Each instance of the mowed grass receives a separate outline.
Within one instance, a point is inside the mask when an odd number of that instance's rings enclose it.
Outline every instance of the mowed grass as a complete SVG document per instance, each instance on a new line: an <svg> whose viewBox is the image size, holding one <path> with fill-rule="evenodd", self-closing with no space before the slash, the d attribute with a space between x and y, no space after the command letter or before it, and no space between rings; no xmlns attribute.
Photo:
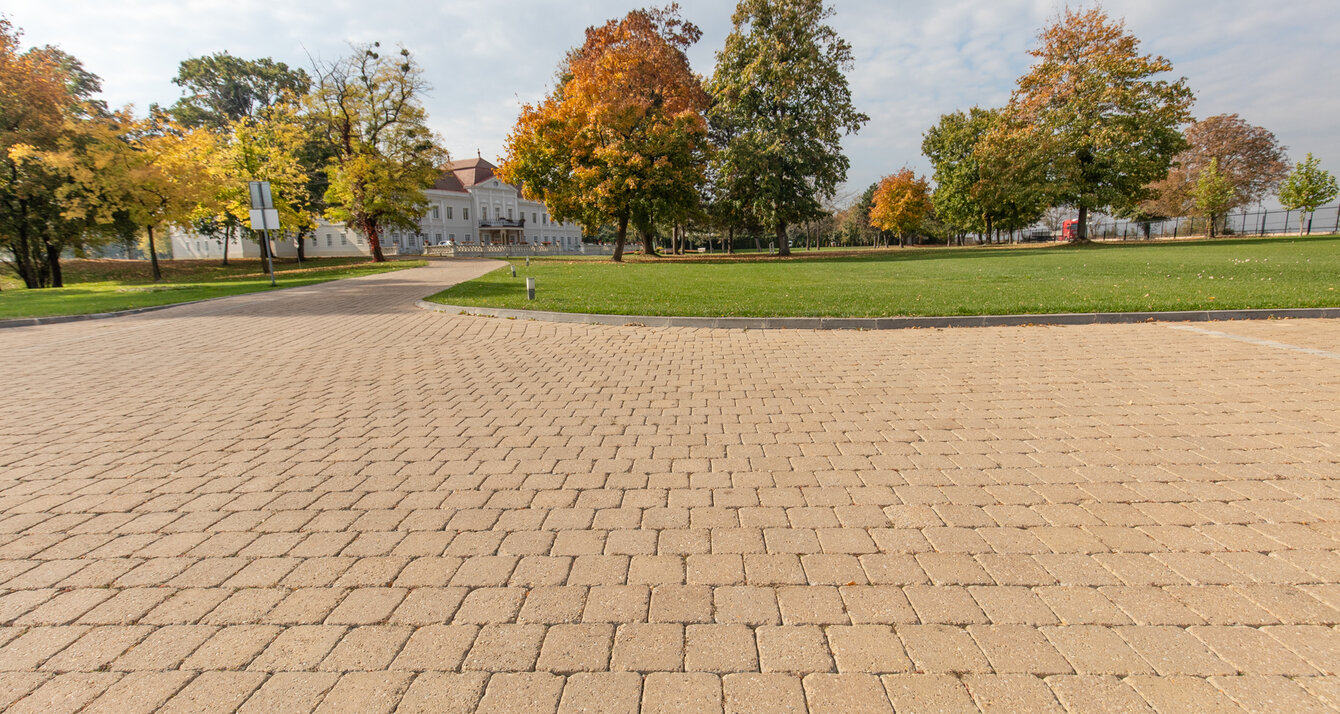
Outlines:
<svg viewBox="0 0 1340 714"><path fill-rule="evenodd" d="M33 290L23 289L21 282L11 274L0 275L0 319L110 312L270 290L269 278L262 260L233 258L226 268L217 260L160 260L164 279L157 284L151 281L148 261L106 260L65 260L62 264L65 287ZM425 261L398 261L375 263L366 258L324 258L305 260L300 268L296 261L284 260L275 263L277 287L286 288L425 265Z"/></svg>
<svg viewBox="0 0 1340 714"><path fill-rule="evenodd" d="M1317 307L1340 307L1340 236L1323 236L1074 246L1026 246L890 249L859 255L824 257L800 251L794 259L706 257L635 259L622 265L603 260L532 259L529 267L516 258L517 279L505 268L434 295L431 300L445 304L611 314L713 316L918 316ZM526 300L525 276L537 278L537 300Z"/></svg>

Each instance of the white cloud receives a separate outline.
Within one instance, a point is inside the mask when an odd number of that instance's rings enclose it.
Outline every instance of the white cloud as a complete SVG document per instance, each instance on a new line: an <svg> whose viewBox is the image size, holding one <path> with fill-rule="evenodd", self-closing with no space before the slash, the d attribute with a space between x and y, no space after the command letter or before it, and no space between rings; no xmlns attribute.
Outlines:
<svg viewBox="0 0 1340 714"><path fill-rule="evenodd" d="M427 104L433 123L455 156L497 156L521 103L540 99L552 84L554 68L567 50L583 40L583 30L645 3L608 0L494 0L448 0L437 5L405 0L173 0L142 0L100 4L68 0L10 0L5 11L34 44L59 44L104 78L105 97L113 104L170 104L179 94L171 80L181 59L226 50L243 57L267 56L306 67L309 54L330 58L346 52L350 41L408 45L422 63L434 88ZM920 151L921 135L943 113L976 105L997 106L1007 101L1014 79L1027 68L1035 35L1062 4L1059 0L835 0L834 26L853 44L857 64L849 76L858 107L872 117L869 126L845 143L853 163L848 182L854 191L905 165L928 170ZM1107 0L1109 13L1125 17L1147 51L1167 56L1198 93L1197 116L1234 112L1273 131L1297 158L1311 150L1333 171L1340 171L1340 98L1332 89L1340 84L1340 66L1331 59L1328 40L1340 34L1340 17L1330 0L1261 3L1257 0L1187 0L1174 3L1143 0ZM684 0L683 14L704 29L703 41L689 52L696 70L707 76L730 27L731 3L720 0Z"/></svg>

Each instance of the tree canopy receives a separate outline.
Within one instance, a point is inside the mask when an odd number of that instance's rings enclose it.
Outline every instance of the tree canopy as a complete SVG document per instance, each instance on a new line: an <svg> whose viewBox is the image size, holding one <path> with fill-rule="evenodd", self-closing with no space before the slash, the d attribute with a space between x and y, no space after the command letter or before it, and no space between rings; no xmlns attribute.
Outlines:
<svg viewBox="0 0 1340 714"><path fill-rule="evenodd" d="M508 140L500 174L511 183L522 185L527 196L543 201L559 221L574 220L591 229L606 221L617 224L614 261L620 261L630 222L642 234L644 253L654 253L652 235L654 220L681 218L698 202L707 150L707 125L703 114L709 100L683 52L700 38L700 29L679 17L677 4L661 8L633 10L624 17L587 30L584 44L570 53L559 69L559 84L543 102L525 106Z"/></svg>
<svg viewBox="0 0 1340 714"><path fill-rule="evenodd" d="M432 186L449 157L428 125L421 99L429 87L408 49L401 48L394 54L382 54L379 43L354 47L350 56L317 66L317 81L307 103L314 125L331 147L333 157L326 169L329 179L326 215L333 220L344 222L367 237L375 261L385 261L379 237L387 227L415 230L428 205L424 190Z"/></svg>
<svg viewBox="0 0 1340 714"><path fill-rule="evenodd" d="M1020 135L1025 145L1036 147L1045 154L1051 202L1076 206L1079 210L1078 241L1087 240L1087 212L1132 206L1149 197L1148 184L1165 177L1176 155L1188 145L1179 128L1189 121L1193 96L1184 78L1173 80L1158 78L1174 68L1164 57L1139 54L1139 40L1099 7L1087 10L1065 10L1039 35L1037 47L1030 52L1037 60L1029 72L1022 76L1006 110L1008 131Z"/></svg>
<svg viewBox="0 0 1340 714"><path fill-rule="evenodd" d="M1289 169L1284 147L1279 144L1273 133L1262 127L1251 125L1234 113L1209 117L1191 124L1185 132L1189 147L1176 156L1174 165L1165 177L1150 186L1153 196L1141 204L1143 211L1150 215L1167 217L1186 215L1196 207L1193 192L1202 171L1212 162L1216 162L1217 170L1233 189L1233 196L1224 212L1259 202L1275 191Z"/></svg>
<svg viewBox="0 0 1340 714"><path fill-rule="evenodd" d="M181 62L174 83L183 88L184 96L175 103L169 111L177 122L186 127L205 127L222 130L231 123L246 118L256 118L266 109L280 102L305 95L309 90L312 81L305 71L268 58L249 60L236 57L225 51L202 57L188 59Z"/></svg>
<svg viewBox="0 0 1340 714"><path fill-rule="evenodd" d="M743 208L776 237L779 255L788 255L787 226L823 216L822 200L831 196L845 179L850 164L840 145L844 135L858 131L869 119L854 108L845 72L854 64L850 45L825 21L834 13L822 0L740 0L732 17L733 28L717 58L717 67L708 87L714 100L710 115L713 123L729 133L729 141L718 149L716 171L728 194L739 197Z"/></svg>
<svg viewBox="0 0 1340 714"><path fill-rule="evenodd" d="M1279 191L1279 198L1285 209L1298 210L1308 213L1336 198L1338 192L1336 178L1327 171L1321 168L1319 162L1309 152L1303 161L1299 162L1284 180ZM1300 233L1304 231L1303 222L1300 218Z"/></svg>
<svg viewBox="0 0 1340 714"><path fill-rule="evenodd" d="M905 168L897 173L883 178L873 196L873 205L870 215L870 224L878 228L898 235L900 245L904 245L906 236L919 228L933 211L928 183L924 177L917 177L910 168Z"/></svg>

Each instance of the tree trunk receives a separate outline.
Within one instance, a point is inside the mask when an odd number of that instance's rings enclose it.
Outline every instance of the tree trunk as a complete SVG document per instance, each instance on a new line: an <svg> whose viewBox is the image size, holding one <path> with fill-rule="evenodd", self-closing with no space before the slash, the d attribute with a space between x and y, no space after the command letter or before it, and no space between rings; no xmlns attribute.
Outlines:
<svg viewBox="0 0 1340 714"><path fill-rule="evenodd" d="M655 237L655 232L653 228L638 229L642 242L644 256L659 256L654 245Z"/></svg>
<svg viewBox="0 0 1340 714"><path fill-rule="evenodd" d="M229 265L228 258L228 253L233 234L235 227L230 220L227 222L225 230L225 238L223 244L223 249L222 266L226 267Z"/></svg>
<svg viewBox="0 0 1340 714"><path fill-rule="evenodd" d="M1081 205L1079 208L1078 222L1076 228L1074 243L1081 244L1089 242L1088 229L1087 223L1088 217L1088 210L1087 206Z"/></svg>
<svg viewBox="0 0 1340 714"><path fill-rule="evenodd" d="M63 282L60 263L60 248L47 241L45 245L47 257L47 263L51 281L51 286L58 288L64 287Z"/></svg>
<svg viewBox="0 0 1340 714"><path fill-rule="evenodd" d="M761 252L762 249L761 244L761 239L758 233L754 233L753 238L755 245L757 251Z"/></svg>
<svg viewBox="0 0 1340 714"><path fill-rule="evenodd" d="M784 221L779 221L776 231L777 249L777 255L780 257L788 256L791 254L787 238L787 225Z"/></svg>
<svg viewBox="0 0 1340 714"><path fill-rule="evenodd" d="M735 232L733 226L728 227L726 253L732 256L735 252L734 247Z"/></svg>
<svg viewBox="0 0 1340 714"><path fill-rule="evenodd" d="M367 239L368 239L372 255L375 262L388 262L384 254L383 254L379 238L379 232L376 225L369 224L364 226Z"/></svg>
<svg viewBox="0 0 1340 714"><path fill-rule="evenodd" d="M305 233L299 232L297 236L297 244L296 251L298 263L301 264L306 259L305 252Z"/></svg>
<svg viewBox="0 0 1340 714"><path fill-rule="evenodd" d="M628 220L627 216L621 216L618 220L616 231L616 238L614 251L612 257L612 262L622 262L623 253L627 234Z"/></svg>
<svg viewBox="0 0 1340 714"><path fill-rule="evenodd" d="M151 225L146 227L151 265L152 278L154 282L158 282L162 280L162 275L158 260L154 236L154 229Z"/></svg>

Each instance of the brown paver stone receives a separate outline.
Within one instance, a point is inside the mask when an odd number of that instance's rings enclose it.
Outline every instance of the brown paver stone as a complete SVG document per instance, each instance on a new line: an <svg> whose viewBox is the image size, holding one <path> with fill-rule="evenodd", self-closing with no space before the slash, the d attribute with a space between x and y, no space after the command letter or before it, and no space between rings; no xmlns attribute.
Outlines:
<svg viewBox="0 0 1340 714"><path fill-rule="evenodd" d="M1340 707L1340 385L1340 320L1223 321L1200 333L1162 324L889 331L733 330L582 325L478 318L417 310L414 300L499 266L493 261L434 260L425 268L172 308L129 317L0 330L6 386L24 405L0 414L0 709L109 711L523 711L888 711L1311 711ZM257 355L288 368L280 380L200 366L254 364Z"/></svg>

